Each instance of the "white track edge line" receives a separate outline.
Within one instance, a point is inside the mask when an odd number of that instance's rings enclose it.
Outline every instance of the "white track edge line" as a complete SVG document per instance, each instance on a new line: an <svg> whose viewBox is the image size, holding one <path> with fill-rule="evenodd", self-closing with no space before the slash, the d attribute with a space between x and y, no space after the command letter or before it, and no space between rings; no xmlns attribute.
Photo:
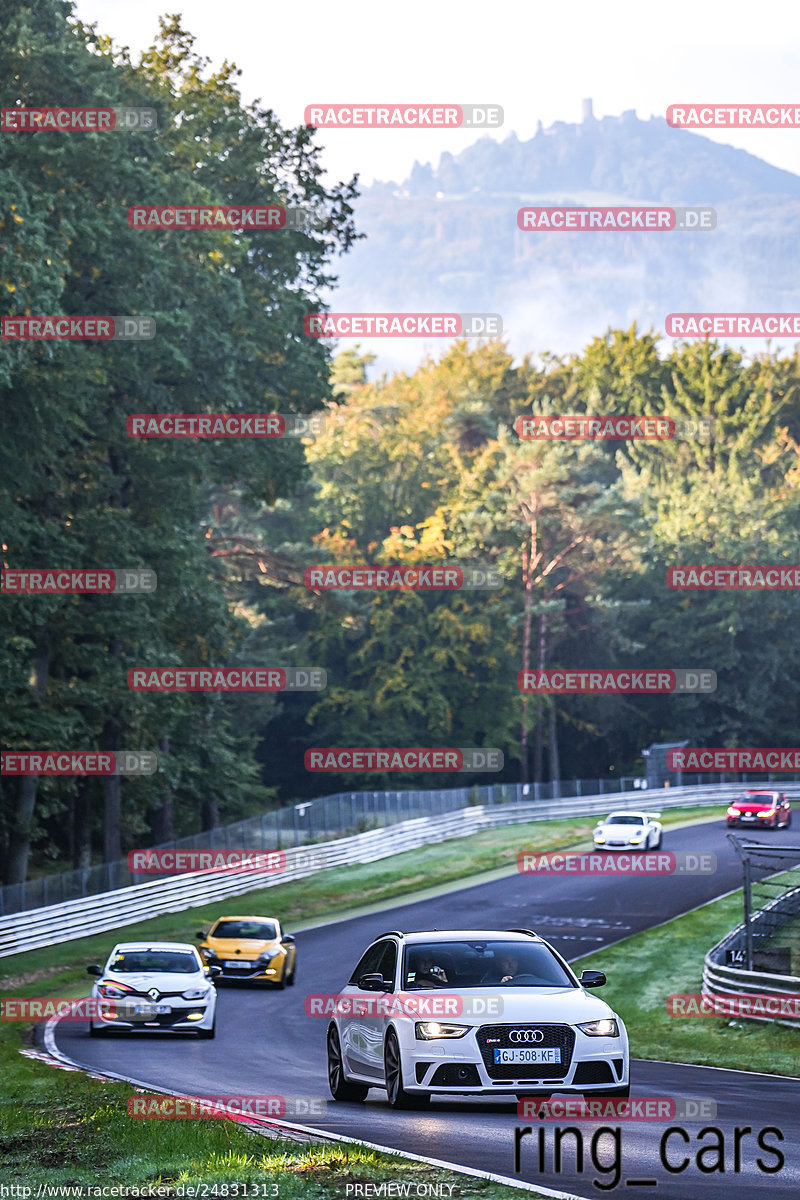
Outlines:
<svg viewBox="0 0 800 1200"><path fill-rule="evenodd" d="M345 1135L288 1122L263 1119L258 1123L278 1130L289 1130L326 1140L346 1142L400 1157L475 1177L486 1179L499 1184L537 1193L559 1200L590 1200L577 1194L553 1190L546 1187L508 1178L498 1174L420 1155ZM45 1026L43 1038L46 1051L54 1059L84 1073L91 1072L119 1082L125 1082L152 1092L183 1098L192 1098L187 1094L102 1069L96 1071L74 1060L60 1051L55 1041L55 1029L62 1017L56 1016L49 1019ZM248 1119L243 1125L252 1124Z"/></svg>

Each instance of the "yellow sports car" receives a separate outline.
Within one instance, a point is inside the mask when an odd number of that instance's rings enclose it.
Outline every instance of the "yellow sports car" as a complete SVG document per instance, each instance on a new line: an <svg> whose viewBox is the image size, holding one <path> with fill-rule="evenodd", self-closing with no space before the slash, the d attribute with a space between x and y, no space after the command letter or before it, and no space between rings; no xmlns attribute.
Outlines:
<svg viewBox="0 0 800 1200"><path fill-rule="evenodd" d="M211 925L207 933L201 931L196 935L202 940L198 950L207 966L218 966L222 971L214 982L230 979L241 979L269 983L280 989L295 984L296 949L294 936L283 933L278 919L255 916L223 916Z"/></svg>

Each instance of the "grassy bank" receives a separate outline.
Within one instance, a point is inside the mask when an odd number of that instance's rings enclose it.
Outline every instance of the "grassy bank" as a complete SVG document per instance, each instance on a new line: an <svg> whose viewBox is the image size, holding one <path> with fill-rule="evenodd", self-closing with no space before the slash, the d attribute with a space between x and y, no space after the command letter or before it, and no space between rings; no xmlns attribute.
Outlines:
<svg viewBox="0 0 800 1200"><path fill-rule="evenodd" d="M637 1057L800 1076L800 1030L762 1022L703 1018L673 1018L666 1014L666 999L669 994L700 993L704 954L742 920L742 896L738 891L657 928L634 935L606 949L581 958L580 969L603 969L610 980L599 995L621 1014L628 1031L632 1055Z"/></svg>
<svg viewBox="0 0 800 1200"><path fill-rule="evenodd" d="M317 1142L304 1143L256 1136L232 1121L130 1119L126 1107L131 1085L98 1081L77 1072L60 1070L19 1054L20 1029L0 1027L0 1177L5 1185L18 1184L35 1189L40 1185L123 1185L129 1188L163 1186L162 1197L179 1196L178 1186L204 1184L207 1197L235 1196L234 1185L259 1185L259 1195L284 1200L344 1200L347 1183L382 1182L411 1184L413 1196L418 1184L456 1183L453 1200L510 1200L519 1194L512 1188L352 1145Z"/></svg>

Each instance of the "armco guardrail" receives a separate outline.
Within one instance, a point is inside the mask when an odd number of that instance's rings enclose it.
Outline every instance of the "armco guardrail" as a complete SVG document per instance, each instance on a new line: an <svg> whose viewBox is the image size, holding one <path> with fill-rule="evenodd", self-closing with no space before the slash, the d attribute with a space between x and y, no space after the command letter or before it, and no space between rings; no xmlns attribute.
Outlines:
<svg viewBox="0 0 800 1200"><path fill-rule="evenodd" d="M781 975L761 969L749 970L743 967L730 965L725 961L730 950L745 957L747 944L747 929L744 922L734 929L705 955L702 988L704 993L724 997L751 994L765 994L795 997L800 996L800 976ZM785 924L796 918L800 902L800 889L794 888L785 895L777 898L751 915L751 936L758 940L759 924L763 924L773 936L776 926L774 920L776 912L783 913ZM800 1018L764 1016L747 1019L775 1021L796 1028L800 1022Z"/></svg>
<svg viewBox="0 0 800 1200"><path fill-rule="evenodd" d="M240 849L253 850L284 849L342 837L420 817L434 818L467 806L556 801L568 798L635 791L633 777L615 779L575 779L552 783L517 783L477 785L452 788L379 791L366 790L335 793L264 812L257 816L157 844L153 849ZM0 886L0 917L124 888L144 881L130 871L125 858L43 876L19 883Z"/></svg>
<svg viewBox="0 0 800 1200"><path fill-rule="evenodd" d="M200 872L154 880L113 891L16 914L0 919L0 957L123 927L148 918L201 905L308 876L320 870L376 860L426 845L476 833L483 829L518 823L601 814L609 810L608 794L571 800L491 806L472 806L434 818L418 818L342 839L286 850L286 868L278 874L255 875L238 872ZM631 798L630 808L663 809L720 804L741 792L741 785L709 785L637 794Z"/></svg>
<svg viewBox="0 0 800 1200"><path fill-rule="evenodd" d="M765 994L796 997L800 994L800 978L793 976L784 976L762 971L751 971L727 965L722 961L728 949L742 949L744 945L744 926L742 923L705 955L702 987L703 993L724 997L737 996L745 994ZM747 1017L754 1020L767 1020L797 1028L800 1023L800 1018Z"/></svg>
<svg viewBox="0 0 800 1200"><path fill-rule="evenodd" d="M453 788L345 792L325 795L181 838L158 843L153 849L210 849L281 850L346 836L420 817L434 818L470 806L493 806L531 803L554 803L594 796L606 796L609 803L624 803L623 794L632 803L646 804L646 793L663 796L666 792L636 788L645 781L631 776L612 779L576 779L553 782L478 784ZM143 882L122 859L41 876L18 883L0 886L0 917L117 890ZM675 787L716 786L723 781L686 776ZM780 787L786 790L787 780L781 779Z"/></svg>

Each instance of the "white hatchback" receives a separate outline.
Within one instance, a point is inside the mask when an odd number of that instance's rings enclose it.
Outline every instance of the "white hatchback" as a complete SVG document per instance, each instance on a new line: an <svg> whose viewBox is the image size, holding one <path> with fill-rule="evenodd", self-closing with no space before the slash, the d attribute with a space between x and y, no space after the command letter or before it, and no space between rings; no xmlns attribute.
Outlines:
<svg viewBox="0 0 800 1200"><path fill-rule="evenodd" d="M476 931L453 930L410 933L390 932L377 939L365 952L339 996L327 1035L329 1090L336 1101L363 1101L371 1087L384 1088L393 1108L423 1107L433 1094L523 1096L561 1094L629 1096L629 1047L624 1023L606 1003L586 991L606 983L603 972L585 970L579 979L552 946L530 930Z"/></svg>
<svg viewBox="0 0 800 1200"><path fill-rule="evenodd" d="M97 1001L98 1019L90 1019L90 1036L96 1036L112 1031L148 1030L185 1032L194 1031L202 1038L213 1038L215 1034L215 1015L217 995L212 979L220 968L205 966L196 948L192 944L165 942L129 942L116 945L104 966L95 964L86 968L89 974L98 977L92 989L92 996Z"/></svg>

